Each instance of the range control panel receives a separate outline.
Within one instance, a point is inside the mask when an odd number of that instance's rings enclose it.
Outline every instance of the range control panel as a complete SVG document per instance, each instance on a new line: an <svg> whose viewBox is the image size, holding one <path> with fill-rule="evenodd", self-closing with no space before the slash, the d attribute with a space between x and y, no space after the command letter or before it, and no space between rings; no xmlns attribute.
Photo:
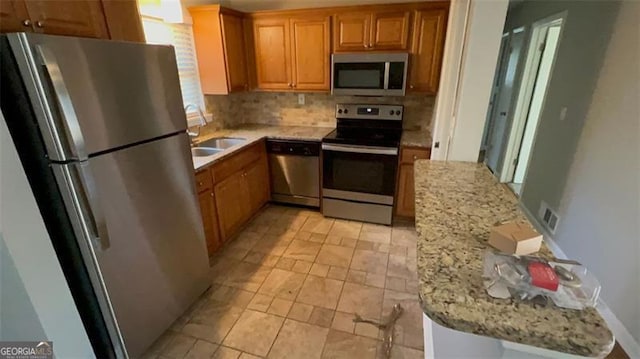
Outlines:
<svg viewBox="0 0 640 359"><path fill-rule="evenodd" d="M336 118L343 119L368 119L391 120L402 120L403 112L403 105L383 105L361 104L336 104Z"/></svg>

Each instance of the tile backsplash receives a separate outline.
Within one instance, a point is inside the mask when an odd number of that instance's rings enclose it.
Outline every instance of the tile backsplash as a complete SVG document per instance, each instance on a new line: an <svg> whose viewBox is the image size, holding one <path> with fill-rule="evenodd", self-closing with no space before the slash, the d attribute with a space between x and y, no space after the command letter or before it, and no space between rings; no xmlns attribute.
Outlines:
<svg viewBox="0 0 640 359"><path fill-rule="evenodd" d="M410 94L404 97L370 97L334 96L324 93L305 93L305 105L298 105L298 93L254 92L245 92L226 95L205 95L206 108L208 113L212 114L213 120L207 127L226 128L248 123L290 126L306 126L335 127L335 104L340 103L364 103L403 104L405 107L403 128L414 130L428 130L431 122L435 97L431 96Z"/></svg>

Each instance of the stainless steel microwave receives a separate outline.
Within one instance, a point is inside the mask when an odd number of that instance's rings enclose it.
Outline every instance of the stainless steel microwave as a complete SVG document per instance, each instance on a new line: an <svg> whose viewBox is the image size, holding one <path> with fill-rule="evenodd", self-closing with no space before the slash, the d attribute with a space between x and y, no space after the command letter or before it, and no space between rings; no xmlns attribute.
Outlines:
<svg viewBox="0 0 640 359"><path fill-rule="evenodd" d="M405 96L408 59L408 53L349 53L347 54L332 54L332 71L331 92L335 95L391 96Z"/></svg>

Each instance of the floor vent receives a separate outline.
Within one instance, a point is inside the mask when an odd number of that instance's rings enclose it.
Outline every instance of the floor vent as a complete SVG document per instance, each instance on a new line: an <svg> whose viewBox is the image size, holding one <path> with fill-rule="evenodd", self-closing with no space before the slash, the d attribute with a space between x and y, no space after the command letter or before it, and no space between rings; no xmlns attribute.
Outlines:
<svg viewBox="0 0 640 359"><path fill-rule="evenodd" d="M542 221L542 223L551 233L555 233L559 220L558 215L550 208L546 202L542 201L540 207L539 216Z"/></svg>

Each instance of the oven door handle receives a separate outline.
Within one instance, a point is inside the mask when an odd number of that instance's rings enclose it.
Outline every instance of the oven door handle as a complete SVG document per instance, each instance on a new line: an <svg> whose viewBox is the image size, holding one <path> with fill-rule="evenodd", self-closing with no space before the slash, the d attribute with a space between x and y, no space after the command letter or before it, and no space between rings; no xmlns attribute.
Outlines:
<svg viewBox="0 0 640 359"><path fill-rule="evenodd" d="M322 150L331 151L343 152L358 153L370 154L391 155L398 155L398 148L386 147L365 146L349 145L338 145L323 143L322 146Z"/></svg>

